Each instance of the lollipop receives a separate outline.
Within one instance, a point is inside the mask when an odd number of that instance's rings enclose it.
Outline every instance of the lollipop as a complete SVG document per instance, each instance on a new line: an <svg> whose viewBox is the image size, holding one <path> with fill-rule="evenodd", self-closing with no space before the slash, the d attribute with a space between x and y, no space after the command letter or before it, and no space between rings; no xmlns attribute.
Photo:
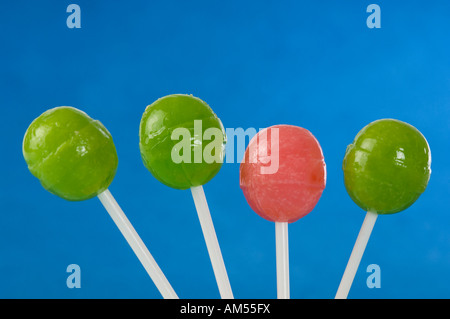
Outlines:
<svg viewBox="0 0 450 319"><path fill-rule="evenodd" d="M144 165L157 180L170 187L183 190L187 189L191 190L219 290L222 298L233 298L232 292L225 266L202 185L203 185L214 177L222 166L225 146L225 133L221 122L208 105L202 100L191 95L175 94L163 97L148 106L143 114L140 125L140 150Z"/></svg>
<svg viewBox="0 0 450 319"><path fill-rule="evenodd" d="M290 298L289 279L288 234L288 224L296 221L311 212L320 198L326 183L326 168L321 148L315 137L306 129L299 127L287 125L276 125L260 131L250 142L245 152L243 161L240 167L240 186L248 203L254 211L262 217L275 223L276 242L277 294L279 299L286 299Z"/></svg>
<svg viewBox="0 0 450 319"><path fill-rule="evenodd" d="M357 205L367 212L336 295L338 299L346 299L363 254L376 220L379 214L393 214L404 210L413 204L425 190L430 177L431 153L425 137L414 127L406 123L392 119L382 119L370 123L357 134L353 143L347 147L343 163L344 181L348 194Z"/></svg>
<svg viewBox="0 0 450 319"><path fill-rule="evenodd" d="M43 187L50 192L64 199L71 201L82 201L97 196L104 206L138 257L164 298L178 298L173 289L127 218L107 188L114 178L118 163L117 153L111 136L105 127L98 121L92 119L85 113L72 107L56 107L45 112L33 121L26 131L23 143L23 154L31 173L40 180Z"/></svg>

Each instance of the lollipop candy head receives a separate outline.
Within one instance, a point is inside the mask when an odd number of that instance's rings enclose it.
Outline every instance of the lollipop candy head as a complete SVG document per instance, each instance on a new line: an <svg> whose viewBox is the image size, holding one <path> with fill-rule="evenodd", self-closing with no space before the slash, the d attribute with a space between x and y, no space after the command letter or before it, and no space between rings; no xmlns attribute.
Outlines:
<svg viewBox="0 0 450 319"><path fill-rule="evenodd" d="M45 112L33 121L26 131L23 142L23 155L31 173L38 178L45 189L58 196L71 201L79 201L91 198L106 190L114 178L118 162L116 150L111 135L101 123L90 118L86 113L71 107L56 107Z"/></svg>
<svg viewBox="0 0 450 319"><path fill-rule="evenodd" d="M303 128L289 125L276 125L260 131L250 142L246 150L243 161L240 167L240 186L248 203L257 214L270 221L277 222L293 222L311 212L320 198L326 184L326 166L320 145L314 136L307 130ZM277 161L275 169L266 171L268 164L272 167L274 163L268 163L269 156L271 161Z"/></svg>
<svg viewBox="0 0 450 319"><path fill-rule="evenodd" d="M226 140L226 136L221 121L207 104L202 100L191 95L175 94L162 97L147 107L142 117L140 125L140 150L144 164L154 177L164 184L177 189L184 189L205 184L215 176L222 166Z"/></svg>
<svg viewBox="0 0 450 319"><path fill-rule="evenodd" d="M382 119L370 123L357 134L353 143L347 147L343 162L344 180L347 191L354 202L366 211L372 211L382 214L390 214L400 212L413 204L424 191L430 178L431 153L425 137L414 127L406 123L392 119Z"/></svg>

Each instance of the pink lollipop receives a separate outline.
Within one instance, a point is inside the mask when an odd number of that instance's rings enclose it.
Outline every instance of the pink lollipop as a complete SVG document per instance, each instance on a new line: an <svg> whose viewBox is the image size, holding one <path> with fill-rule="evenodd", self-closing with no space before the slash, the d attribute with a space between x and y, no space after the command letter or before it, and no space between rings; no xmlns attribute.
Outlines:
<svg viewBox="0 0 450 319"><path fill-rule="evenodd" d="M257 214L270 221L275 222L276 240L277 284L277 294L279 299L289 299L289 290L288 223L294 222L311 212L320 198L326 183L326 167L320 145L314 136L307 130L300 127L288 125L275 125L259 132L250 142L246 150L243 161L240 167L240 186L248 203Z"/></svg>

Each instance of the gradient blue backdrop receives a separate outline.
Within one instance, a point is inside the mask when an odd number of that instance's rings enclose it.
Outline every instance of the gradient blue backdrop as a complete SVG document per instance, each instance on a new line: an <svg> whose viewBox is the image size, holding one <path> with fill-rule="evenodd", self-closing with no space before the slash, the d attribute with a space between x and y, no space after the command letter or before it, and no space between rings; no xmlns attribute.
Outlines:
<svg viewBox="0 0 450 319"><path fill-rule="evenodd" d="M161 96L173 93L193 93L211 105L227 128L261 128L276 124L293 124L309 129L321 142L327 165L327 186L314 212L290 226L291 298L333 298L335 294L365 213L350 200L344 188L341 164L346 147L363 126L379 118L397 118L416 126L428 139L432 152L432 174L428 188L415 204L404 212L378 219L348 298L450 298L449 138L450 88L450 1L375 1L381 8L382 29L369 29L366 24L368 1L124 1L120 2L76 0L81 8L81 29L68 29L66 23L68 1L3 1L0 7L0 104L2 112L1 138L0 245L0 298L161 298L159 293L97 198L82 202L67 202L45 191L27 169L21 150L22 138L30 122L48 108L64 105L80 108L103 123L113 135L119 158L119 168L110 189L181 298L219 298L218 292L190 192L170 189L156 181L142 164L138 144L138 126L145 107ZM251 212L239 187L239 164L224 164L222 169L205 189L235 297L240 298L276 298L274 225ZM68 289L66 267L73 262L81 267L81 289ZM381 289L368 289L366 267L373 262L381 267Z"/></svg>

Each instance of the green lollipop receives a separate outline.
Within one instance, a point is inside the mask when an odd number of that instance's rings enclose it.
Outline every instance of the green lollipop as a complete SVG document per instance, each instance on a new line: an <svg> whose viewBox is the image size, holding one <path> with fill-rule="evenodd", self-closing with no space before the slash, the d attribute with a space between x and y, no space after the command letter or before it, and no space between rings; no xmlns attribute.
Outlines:
<svg viewBox="0 0 450 319"><path fill-rule="evenodd" d="M144 164L154 177L164 184L177 189L187 189L191 187L204 185L216 175L222 166L225 147L225 133L221 121L207 104L202 100L191 95L173 94L159 99L147 107L142 117L140 125L140 150ZM214 134L215 140L208 142L204 141L205 132L210 137ZM210 148L210 143L214 144L215 148Z"/></svg>
<svg viewBox="0 0 450 319"><path fill-rule="evenodd" d="M412 205L425 190L430 177L431 153L427 142L423 135L414 127L401 121L390 119L384 119L370 123L359 132L352 144L347 147L343 163L344 179L346 188L350 196L356 204L366 211L373 211L379 214L390 214L399 212Z"/></svg>
<svg viewBox="0 0 450 319"><path fill-rule="evenodd" d="M159 267L108 189L115 175L118 163L117 153L111 135L100 122L92 119L85 113L72 107L64 107L51 108L33 121L27 130L23 142L23 155L31 173L39 179L43 187L53 194L70 201L81 201L97 196L108 212L124 236L161 293L166 298L178 298Z"/></svg>
<svg viewBox="0 0 450 319"><path fill-rule="evenodd" d="M222 298L233 298L233 295L206 199L202 185L211 180L218 172L222 165L224 156L226 137L224 129L220 120L206 102L196 97L184 94L174 94L160 98L147 107L141 119L139 135L140 139L140 150L143 162L145 166L157 180L170 187L183 190L190 188L192 193L219 290Z"/></svg>
<svg viewBox="0 0 450 319"><path fill-rule="evenodd" d="M349 291L376 220L379 214L393 214L404 210L413 204L426 189L431 173L431 153L425 137L414 127L404 122L392 119L382 119L370 123L357 134L353 143L347 147L343 163L344 179L345 186L349 195L356 204L367 212L336 295L336 298L346 298Z"/></svg>
<svg viewBox="0 0 450 319"><path fill-rule="evenodd" d="M50 192L70 201L80 201L94 197L106 190L114 178L118 163L117 153L111 135L101 123L92 119L85 113L72 107L56 107L45 112L33 121L26 132L23 143L23 154L31 173L39 179L43 187Z"/></svg>

